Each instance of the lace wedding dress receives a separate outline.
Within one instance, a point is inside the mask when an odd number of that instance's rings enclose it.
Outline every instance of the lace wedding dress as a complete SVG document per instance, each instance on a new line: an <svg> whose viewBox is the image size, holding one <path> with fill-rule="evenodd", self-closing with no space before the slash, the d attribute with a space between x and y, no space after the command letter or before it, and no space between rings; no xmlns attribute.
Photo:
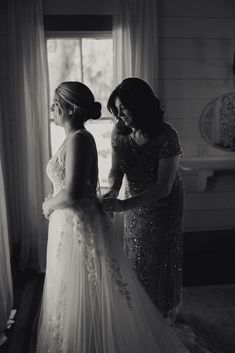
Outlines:
<svg viewBox="0 0 235 353"><path fill-rule="evenodd" d="M186 349L155 307L130 268L127 258L114 231L109 217L102 209L96 196L97 168L97 154L94 140L88 132L78 132L83 133L93 141L95 156L94 167L87 184L87 196L74 208L58 209L51 214L49 222L49 232L47 256L47 267L38 332L37 353L188 353ZM66 141L48 163L47 172L54 186L54 195L65 187L65 173Z"/></svg>

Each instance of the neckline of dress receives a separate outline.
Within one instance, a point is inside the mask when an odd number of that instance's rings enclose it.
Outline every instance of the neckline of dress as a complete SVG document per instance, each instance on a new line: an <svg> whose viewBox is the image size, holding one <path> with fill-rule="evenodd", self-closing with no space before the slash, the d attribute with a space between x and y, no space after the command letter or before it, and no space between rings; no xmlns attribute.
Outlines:
<svg viewBox="0 0 235 353"><path fill-rule="evenodd" d="M150 138L146 143L142 144L137 144L133 139L130 133L129 135L129 139L134 146L139 147L143 147L149 144L151 140Z"/></svg>

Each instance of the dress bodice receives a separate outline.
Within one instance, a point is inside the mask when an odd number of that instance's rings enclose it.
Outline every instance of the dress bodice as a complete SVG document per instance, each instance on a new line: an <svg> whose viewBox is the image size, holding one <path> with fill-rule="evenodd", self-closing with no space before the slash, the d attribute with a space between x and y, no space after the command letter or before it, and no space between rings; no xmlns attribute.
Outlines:
<svg viewBox="0 0 235 353"><path fill-rule="evenodd" d="M52 157L49 161L47 165L46 171L49 178L53 185L53 193L56 194L60 191L65 187L65 176L66 178L65 169L65 150L66 140L65 140L59 149Z"/></svg>
<svg viewBox="0 0 235 353"><path fill-rule="evenodd" d="M132 139L130 135L125 135L119 134L115 127L112 133L112 144L113 150L117 153L120 167L126 177L129 190L131 195L144 191L157 181L159 160L177 155L182 156L182 150L176 130L169 124L166 122L164 127L159 135L151 139L143 145L137 145ZM180 176L178 172L175 181L175 187Z"/></svg>
<svg viewBox="0 0 235 353"><path fill-rule="evenodd" d="M66 150L67 140L66 138L61 146L48 162L46 170L47 174L53 185L53 194L56 194L65 188L66 182L66 165L65 167L66 159ZM90 133L84 131L78 133L84 133L92 139L93 147L94 145L95 159L94 164L89 177L86 184L87 189L85 193L87 197L96 195L96 191L98 175L97 154L95 143L93 138Z"/></svg>

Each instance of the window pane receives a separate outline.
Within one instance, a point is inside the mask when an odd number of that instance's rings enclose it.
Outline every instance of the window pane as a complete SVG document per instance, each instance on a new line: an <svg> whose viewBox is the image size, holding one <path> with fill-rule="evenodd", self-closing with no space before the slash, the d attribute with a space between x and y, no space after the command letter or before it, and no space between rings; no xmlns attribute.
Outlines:
<svg viewBox="0 0 235 353"><path fill-rule="evenodd" d="M106 107L108 98L113 88L113 42L111 38L100 39L92 38L58 38L47 40L48 63L49 69L50 97L52 103L55 88L63 81L81 81L88 85L94 94L96 100L101 102L102 106L102 118L98 120L89 120L86 124L86 128L92 133L95 138L97 146L99 159L99 176L101 187L107 186L107 177L111 162L111 157L110 136L113 123L110 115ZM63 129L51 123L51 137L52 153L54 154L58 149L65 137Z"/></svg>
<svg viewBox="0 0 235 353"><path fill-rule="evenodd" d="M62 82L71 80L76 81L82 81L81 68L80 45L80 39L63 39L48 39L47 42L48 64L49 68L50 99L52 100L53 98L55 88Z"/></svg>
<svg viewBox="0 0 235 353"><path fill-rule="evenodd" d="M84 84L87 84L94 94L97 101L100 101L102 105L102 116L110 116L110 113L108 112L106 107L107 103L107 99L111 91L113 84L113 59L112 55L113 51L112 44L113 43L112 39L83 39L82 42L83 71Z"/></svg>

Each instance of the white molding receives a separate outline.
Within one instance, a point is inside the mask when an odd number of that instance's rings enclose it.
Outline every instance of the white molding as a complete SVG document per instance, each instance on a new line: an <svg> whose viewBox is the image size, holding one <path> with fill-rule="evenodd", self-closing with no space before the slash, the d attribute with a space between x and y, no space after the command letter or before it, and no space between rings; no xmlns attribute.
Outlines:
<svg viewBox="0 0 235 353"><path fill-rule="evenodd" d="M207 182L208 178L213 176L215 171L222 170L226 171L229 170L235 170L235 154L231 153L231 156L215 157L183 157L180 162L180 165L184 171L184 173L192 173L198 175L198 192L204 192L207 187Z"/></svg>

